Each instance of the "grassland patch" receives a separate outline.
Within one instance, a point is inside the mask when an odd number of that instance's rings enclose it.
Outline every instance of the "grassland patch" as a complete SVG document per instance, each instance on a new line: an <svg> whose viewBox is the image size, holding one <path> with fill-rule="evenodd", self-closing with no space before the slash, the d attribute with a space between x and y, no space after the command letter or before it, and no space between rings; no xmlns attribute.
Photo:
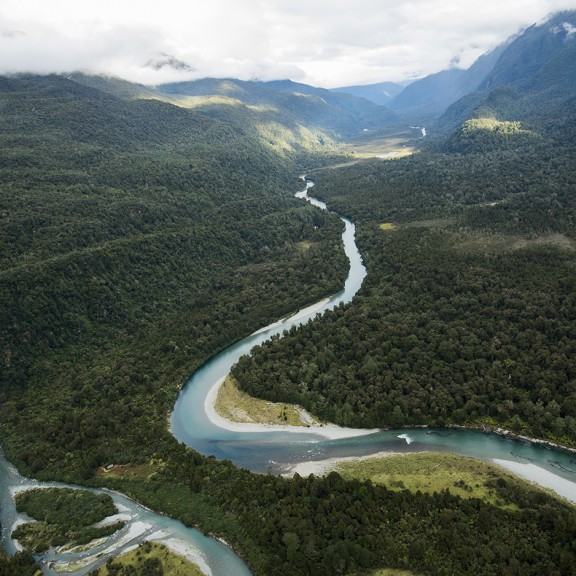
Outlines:
<svg viewBox="0 0 576 576"><path fill-rule="evenodd" d="M121 464L105 465L97 469L95 476L111 479L147 480L155 473L162 469L164 465L160 462L153 461L145 464Z"/></svg>
<svg viewBox="0 0 576 576"><path fill-rule="evenodd" d="M417 150L411 144L419 132L407 128L407 129L385 134L378 132L367 131L344 146L345 150L352 153L358 158L372 158L394 153L393 159L413 154Z"/></svg>
<svg viewBox="0 0 576 576"><path fill-rule="evenodd" d="M173 552L168 548L162 544L146 542L137 548L117 558L103 566L96 572L93 573L97 576L112 576L124 568L129 566L135 569L134 574L163 574L163 576L203 576L203 573L197 565L187 560L183 557Z"/></svg>
<svg viewBox="0 0 576 576"><path fill-rule="evenodd" d="M395 456L384 458L367 459L356 462L341 462L334 468L345 478L369 479L373 482L386 485L389 489L398 490L408 489L413 492L433 493L448 489L453 494L466 498L477 498L502 508L516 509L516 506L502 500L497 494L493 486L495 482L516 483L526 483L497 466L471 458L448 454L430 453L421 453Z"/></svg>
<svg viewBox="0 0 576 576"><path fill-rule="evenodd" d="M215 404L216 413L233 422L304 426L308 426L312 423L299 407L288 404L271 402L254 398L239 390L234 379L229 375L220 388Z"/></svg>

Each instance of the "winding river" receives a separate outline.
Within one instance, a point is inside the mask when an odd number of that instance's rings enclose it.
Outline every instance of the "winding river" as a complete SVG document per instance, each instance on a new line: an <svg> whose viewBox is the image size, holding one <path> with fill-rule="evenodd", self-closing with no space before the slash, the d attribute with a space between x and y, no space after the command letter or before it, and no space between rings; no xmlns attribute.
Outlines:
<svg viewBox="0 0 576 576"><path fill-rule="evenodd" d="M203 454L230 460L238 466L259 472L287 473L298 463L350 456L363 456L380 452L405 453L427 451L450 452L495 462L576 502L576 454L528 442L522 442L497 435L466 430L417 428L397 430L361 430L340 428L335 426L300 428L231 424L215 416L210 408L218 385L242 355L247 354L255 346L293 326L307 322L316 315L350 301L362 284L366 271L355 243L353 223L343 218L345 229L342 236L346 253L350 261L350 271L343 290L335 295L264 328L236 343L214 357L194 373L180 393L171 416L171 429L176 438ZM224 544L176 521L156 514L120 494L110 492L126 524L125 528L107 542L87 552L63 555L53 551L46 559L60 562L85 563L67 573L81 576L109 557L146 539L160 540L195 560L206 573L221 576L251 574L245 564ZM14 492L36 486L65 486L61 484L37 482L21 477L0 453L0 520L2 524L2 545L11 554L15 549L10 534L14 525L23 519L16 513L13 501ZM313 184L308 181L306 189L296 195L326 210L326 205L308 196L307 191ZM44 574L58 574L44 564Z"/></svg>
<svg viewBox="0 0 576 576"><path fill-rule="evenodd" d="M249 353L251 348L295 325L302 324L318 314L350 301L362 284L366 271L355 243L353 223L343 217L345 225L343 236L344 247L350 262L350 273L343 290L332 297L262 329L231 346L211 359L194 374L179 395L171 419L172 433L181 441L205 455L213 455L220 459L229 459L237 465L257 472L270 471L277 473L288 472L296 463L348 456L361 456L382 452L404 453L426 451L449 452L495 462L524 477L554 490L564 497L576 502L576 454L560 449L553 449L536 443L513 440L500 435L460 429L433 429L419 428L396 430L372 430L305 428L298 428L288 431L286 427L240 425L232 425L214 417L210 408L218 385L242 355ZM297 195L324 209L326 205L308 196L307 191L314 184L307 182L307 189Z"/></svg>

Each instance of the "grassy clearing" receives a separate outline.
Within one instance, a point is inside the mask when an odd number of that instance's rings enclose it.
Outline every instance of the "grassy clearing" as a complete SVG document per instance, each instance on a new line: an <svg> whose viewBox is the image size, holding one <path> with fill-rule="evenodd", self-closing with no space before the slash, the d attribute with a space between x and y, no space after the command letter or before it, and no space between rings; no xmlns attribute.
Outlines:
<svg viewBox="0 0 576 576"><path fill-rule="evenodd" d="M355 139L344 147L347 151L353 153L355 157L366 158L384 155L393 152L395 153L394 158L396 158L412 154L417 150L410 144L414 139L419 137L421 133L420 130L406 128L393 133L387 134L367 132Z"/></svg>
<svg viewBox="0 0 576 576"><path fill-rule="evenodd" d="M163 465L162 463L151 462L146 464L115 464L110 470L103 466L96 471L95 476L102 477L109 479L121 479L144 480L150 479L152 475L162 469Z"/></svg>
<svg viewBox="0 0 576 576"><path fill-rule="evenodd" d="M381 230L386 231L390 231L397 230L398 228L398 226L392 223L383 223L379 226Z"/></svg>
<svg viewBox="0 0 576 576"><path fill-rule="evenodd" d="M559 233L539 236L534 238L527 238L517 235L494 234L489 236L478 233L476 234L470 234L468 238L459 243L457 247L458 250L469 253L480 252L503 253L538 246L548 245L571 252L576 251L576 243L572 240L564 235Z"/></svg>
<svg viewBox="0 0 576 576"><path fill-rule="evenodd" d="M519 479L495 465L470 458L448 454L422 453L421 454L399 455L386 458L368 459L356 462L344 462L337 465L336 470L345 478L369 479L373 482L383 484L394 490L408 489L413 492L418 491L432 493L447 489L453 494L466 498L478 498L502 508L516 508L516 506L502 500L490 485L499 480L511 484L524 483Z"/></svg>
<svg viewBox="0 0 576 576"><path fill-rule="evenodd" d="M215 404L216 412L226 419L235 422L269 424L283 424L295 426L309 426L312 422L304 416L301 409L292 405L280 403L274 403L254 398L238 389L233 378L229 375L220 388Z"/></svg>
<svg viewBox="0 0 576 576"><path fill-rule="evenodd" d="M96 572L96 576L111 576L119 573L124 574L122 569L129 566L134 568L136 572L129 572L136 574L162 574L165 576L205 576L199 567L179 555L174 553L165 546L157 543L146 542L137 548L117 558L110 563L103 566Z"/></svg>

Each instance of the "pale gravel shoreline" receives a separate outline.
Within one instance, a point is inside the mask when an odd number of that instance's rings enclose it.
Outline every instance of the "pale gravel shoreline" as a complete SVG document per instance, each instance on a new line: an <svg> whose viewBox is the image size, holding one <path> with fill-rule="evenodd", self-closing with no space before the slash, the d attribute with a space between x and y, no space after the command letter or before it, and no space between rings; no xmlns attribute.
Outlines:
<svg viewBox="0 0 576 576"><path fill-rule="evenodd" d="M559 477L533 464L516 462L500 459L493 459L492 463L501 468L510 472L536 486L554 491L559 496L571 502L576 504L576 489L573 482ZM388 458L394 456L408 456L416 453L379 452L374 454L358 457L354 456L348 457L338 457L321 460L301 462L285 468L282 473L283 477L291 478L296 474L302 477L308 477L311 473L315 476L323 476L336 469L339 464L345 462L356 462L377 459Z"/></svg>
<svg viewBox="0 0 576 576"><path fill-rule="evenodd" d="M335 439L348 438L372 434L380 431L380 429L361 429L345 428L334 424L302 426L297 426L253 423L240 423L231 421L218 414L215 408L215 403L220 386L224 383L225 377L223 377L211 388L206 397L204 407L207 416L212 424L228 431L237 432L282 432L302 434L319 435L329 439Z"/></svg>
<svg viewBox="0 0 576 576"><path fill-rule="evenodd" d="M382 429L353 429L340 427L334 424L321 425L312 423L309 427L251 423L239 423L230 421L218 414L214 407L218 392L225 378L221 378L210 390L205 401L205 407L206 415L213 424L223 429L235 432L272 432L276 431L315 435L320 435L329 439L336 439L366 435L378 432ZM524 464L511 461L492 459L492 462L507 470L540 486L553 490L558 495L576 504L576 489L573 483L545 470L535 466L530 467ZM323 476L336 468L339 463L390 457L404 454L399 452L380 452L364 456L339 457L320 460L303 461L283 468L281 474L285 477L293 477L295 473L302 477L308 477L311 473L315 476ZM453 429L463 429L493 434L521 442L526 442L558 449L563 449L576 454L575 448L566 447L549 441L516 434L506 429L483 426L452 426ZM304 414L309 416L307 412L303 410ZM536 472L537 479L533 479ZM421 428L429 428L425 425Z"/></svg>
<svg viewBox="0 0 576 576"><path fill-rule="evenodd" d="M269 424L233 422L217 413L215 408L215 404L219 389L225 380L224 376L221 380L217 381L207 394L204 407L208 419L215 425L226 430L236 432L270 432L279 431L293 433L320 435L330 439L337 439L367 435L385 430L385 428L364 429L346 428L331 423L325 424L314 423L314 419L305 409L301 409L303 418L311 422L310 427ZM576 454L576 448L567 446L543 439L531 437L516 433L504 428L485 425L450 425L446 429L465 430L481 432L492 434L520 442L529 443L567 451ZM429 428L429 425L414 425L405 428Z"/></svg>
<svg viewBox="0 0 576 576"><path fill-rule="evenodd" d="M308 477L311 473L315 476L321 476L325 475L336 468L338 464L345 462L356 462L374 459L388 458L394 456L402 456L406 455L405 453L393 452L380 452L363 456L335 457L322 460L315 460L300 462L285 468L281 475L284 477L291 477L295 474L304 477Z"/></svg>
<svg viewBox="0 0 576 576"><path fill-rule="evenodd" d="M171 552L181 557L197 566L204 575L208 576L212 576L212 572L201 553L201 551L174 537L167 538L163 535L158 538L148 538L148 540L157 542L157 543L165 545Z"/></svg>

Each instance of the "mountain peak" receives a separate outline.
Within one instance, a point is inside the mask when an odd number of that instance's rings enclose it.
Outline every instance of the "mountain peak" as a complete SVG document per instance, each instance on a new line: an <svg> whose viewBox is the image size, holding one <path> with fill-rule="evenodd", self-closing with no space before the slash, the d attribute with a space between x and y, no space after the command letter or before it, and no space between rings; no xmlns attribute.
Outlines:
<svg viewBox="0 0 576 576"><path fill-rule="evenodd" d="M180 72L196 72L195 68L169 54L162 53L146 62L146 67L156 70L164 70L168 69Z"/></svg>

